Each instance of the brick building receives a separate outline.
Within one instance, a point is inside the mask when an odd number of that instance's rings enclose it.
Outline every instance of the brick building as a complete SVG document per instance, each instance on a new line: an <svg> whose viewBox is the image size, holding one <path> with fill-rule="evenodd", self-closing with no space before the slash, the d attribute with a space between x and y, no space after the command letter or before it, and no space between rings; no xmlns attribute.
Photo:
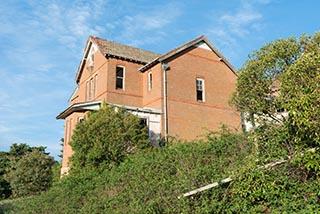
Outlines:
<svg viewBox="0 0 320 214"><path fill-rule="evenodd" d="M85 112L98 109L103 101L109 104L122 106L132 113L137 115L145 121L149 129L149 138L154 142L161 138L167 139L168 135L184 140L193 140L208 130L218 130L222 124L237 128L241 128L240 114L235 109L228 105L228 101L235 88L237 77L235 69L228 61L212 44L205 36L201 36L162 55L90 36L85 47L84 54L77 71L75 81L77 86L69 101L71 105L58 115L56 119L65 119L65 130L62 167L62 175L68 172L68 159L72 154L72 150L69 144L73 130L78 122L83 119Z"/></svg>

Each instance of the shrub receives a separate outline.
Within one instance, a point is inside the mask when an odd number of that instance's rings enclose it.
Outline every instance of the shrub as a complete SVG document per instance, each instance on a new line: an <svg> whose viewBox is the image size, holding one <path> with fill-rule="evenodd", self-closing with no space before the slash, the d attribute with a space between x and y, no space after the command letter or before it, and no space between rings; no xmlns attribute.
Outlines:
<svg viewBox="0 0 320 214"><path fill-rule="evenodd" d="M71 172L78 172L86 169L90 170L91 169L103 170L106 168L112 168L113 165L117 165L123 161L126 156L150 145L147 132L145 127L141 125L140 119L136 116L126 112L124 109L107 105L105 103L99 111L89 113L87 117L82 123L78 123L72 137L71 145L74 153L70 160L71 162Z"/></svg>

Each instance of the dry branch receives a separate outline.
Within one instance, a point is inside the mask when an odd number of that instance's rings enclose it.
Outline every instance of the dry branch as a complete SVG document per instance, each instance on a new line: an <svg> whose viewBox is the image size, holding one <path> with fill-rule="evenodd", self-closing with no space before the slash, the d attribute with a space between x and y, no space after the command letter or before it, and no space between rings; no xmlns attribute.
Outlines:
<svg viewBox="0 0 320 214"><path fill-rule="evenodd" d="M232 181L232 178L229 177L224 179L219 182L215 182L202 187L196 189L186 193L182 195L182 198L183 197L187 197L196 194L196 193L204 191L215 187L223 184L228 183ZM258 169L269 168L278 165L282 164L288 161L289 160L280 159L282 160L280 160L263 165L264 166L259 166ZM178 197L179 199L181 196Z"/></svg>

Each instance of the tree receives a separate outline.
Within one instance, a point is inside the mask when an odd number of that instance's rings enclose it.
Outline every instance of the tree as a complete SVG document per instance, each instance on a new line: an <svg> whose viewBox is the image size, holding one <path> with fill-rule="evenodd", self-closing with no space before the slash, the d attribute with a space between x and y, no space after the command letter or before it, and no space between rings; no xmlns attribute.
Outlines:
<svg viewBox="0 0 320 214"><path fill-rule="evenodd" d="M102 170L111 167L115 164L118 164L123 161L126 156L140 149L146 148L150 144L148 137L147 131L145 126L141 124L141 120L136 116L127 112L122 108L112 106L104 104L101 109L95 112L89 112L89 113L83 122L77 124L72 137L71 145L74 152L73 156L71 158L71 172L80 171L85 168Z"/></svg>
<svg viewBox="0 0 320 214"><path fill-rule="evenodd" d="M9 160L8 153L6 152L0 152L0 199L8 198L11 194L11 192L10 185L8 181L6 181L4 177L6 173L9 166Z"/></svg>
<svg viewBox="0 0 320 214"><path fill-rule="evenodd" d="M27 152L22 156L21 156L17 162L11 164L15 164L11 169L6 175L6 179L10 182L11 189L14 197L18 197L22 196L33 195L46 190L50 187L53 175L52 172L52 167L55 162L53 158L49 156L39 149L33 149L32 151Z"/></svg>
<svg viewBox="0 0 320 214"><path fill-rule="evenodd" d="M239 72L239 77L237 85L237 90L233 97L232 101L240 111L244 112L247 117L246 119L259 126L255 133L260 135L254 139L260 139L260 144L267 143L263 141L275 141L286 146L289 154L294 157L298 154L303 154L302 161L307 168L320 174L319 154L320 150L320 98L319 94L320 90L320 32L312 36L308 36L304 35L299 38L280 39L263 46L260 50L253 53ZM261 130L261 128L271 133L273 128L277 134L272 137L268 136L261 137L266 132ZM311 153L307 151L316 151Z"/></svg>
<svg viewBox="0 0 320 214"><path fill-rule="evenodd" d="M277 112L282 109L278 94L279 94L280 80L281 75L287 71L290 67L302 54L304 52L305 46L309 39L309 36L303 36L299 39L295 38L281 39L267 44L260 49L249 56L249 58L244 65L239 71L239 75L236 92L233 96L232 101L240 111L246 113L246 119L254 123L258 120L261 124L263 118L281 123L282 122L277 116ZM253 117L254 114L257 117Z"/></svg>
<svg viewBox="0 0 320 214"><path fill-rule="evenodd" d="M281 80L283 84L281 88L281 94L280 98L283 104L283 108L288 112L288 120L286 121L286 125L293 144L300 154L299 158L309 171L315 172L320 176L320 92L320 32L312 37L310 41L306 46L305 52L301 56L290 68L283 76Z"/></svg>

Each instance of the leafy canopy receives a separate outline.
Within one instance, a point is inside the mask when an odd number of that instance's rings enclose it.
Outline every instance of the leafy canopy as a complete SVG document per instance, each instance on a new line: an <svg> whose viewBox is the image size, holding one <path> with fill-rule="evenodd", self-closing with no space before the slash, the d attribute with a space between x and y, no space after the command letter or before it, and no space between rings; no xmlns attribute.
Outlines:
<svg viewBox="0 0 320 214"><path fill-rule="evenodd" d="M270 118L279 122L275 114L277 114L277 110L281 110L281 104L278 98L278 92L280 84L280 76L288 70L302 54L305 48L305 44L308 39L308 36L303 36L299 39L295 38L281 39L267 44L260 49L249 56L249 58L244 65L239 71L239 75L236 92L233 97L233 102L239 110L246 113L247 119L252 121L256 118L250 116L254 115L258 116L268 116Z"/></svg>
<svg viewBox="0 0 320 214"><path fill-rule="evenodd" d="M1 165L0 176L0 198L28 196L29 195L34 195L46 190L51 186L51 182L53 177L52 172L52 166L57 162L45 152L45 147L42 146L38 147L32 147L26 144L15 144L15 143L11 145L9 152L0 152L0 161Z"/></svg>
<svg viewBox="0 0 320 214"><path fill-rule="evenodd" d="M32 195L45 191L51 186L51 182L53 177L52 170L52 166L56 163L53 158L39 150L35 149L25 154L17 161L15 165L14 170L10 170L6 176L6 178L10 183L11 189L12 187L12 192L14 197L18 197Z"/></svg>
<svg viewBox="0 0 320 214"><path fill-rule="evenodd" d="M120 163L128 155L135 152L135 151L146 147L150 144L148 139L148 135L146 127L142 125L140 119L136 116L125 111L125 109L104 104L101 109L95 112L89 112L89 113L83 122L77 124L72 137L71 145L74 152L73 156L71 158L71 169L74 171L80 171L85 168L92 169L97 169L97 170L111 167Z"/></svg>
<svg viewBox="0 0 320 214"><path fill-rule="evenodd" d="M254 133L256 134L255 139L260 139L258 144L264 144L267 142L277 142L278 147L285 147L289 155L296 158L297 162L304 165L307 169L320 175L320 108L320 33L317 33L313 36L304 35L299 38L295 38L281 39L267 44L259 50L250 55L249 59L240 70L237 86L237 91L233 97L233 101L239 110L245 113L247 119L258 126ZM267 136L265 135L267 129L269 133L277 133Z"/></svg>

